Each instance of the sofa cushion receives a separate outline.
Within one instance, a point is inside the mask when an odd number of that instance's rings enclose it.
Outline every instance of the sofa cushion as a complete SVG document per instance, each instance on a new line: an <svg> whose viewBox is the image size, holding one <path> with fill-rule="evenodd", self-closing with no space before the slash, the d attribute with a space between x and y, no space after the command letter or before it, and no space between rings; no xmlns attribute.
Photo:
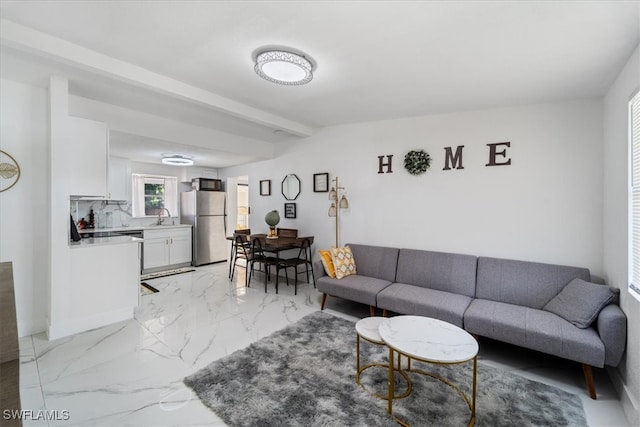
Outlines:
<svg viewBox="0 0 640 427"><path fill-rule="evenodd" d="M530 307L540 309L556 295L574 278L578 278L588 281L590 277L589 269L583 268L521 261L484 257L478 257L476 297L484 299Z"/></svg>
<svg viewBox="0 0 640 427"><path fill-rule="evenodd" d="M399 253L396 282L402 283L454 293L471 297L475 297L476 273L477 260L475 256L409 249L401 249Z"/></svg>
<svg viewBox="0 0 640 427"><path fill-rule="evenodd" d="M325 272L329 277L334 278L336 274L331 255L330 251L324 250L319 250L319 255Z"/></svg>
<svg viewBox="0 0 640 427"><path fill-rule="evenodd" d="M331 278L327 276L323 276L317 279L316 284L319 291L330 295L373 306L376 306L376 297L379 292L390 284L390 281L359 275L351 275L340 279Z"/></svg>
<svg viewBox="0 0 640 427"><path fill-rule="evenodd" d="M545 311L522 306L481 299L474 299L464 314L464 326L468 332L561 357L581 363L585 363L597 367L603 367L605 359L605 348L597 332L592 328L580 329L555 314Z"/></svg>
<svg viewBox="0 0 640 427"><path fill-rule="evenodd" d="M382 279L391 282L395 281L399 249L395 248L355 244L350 243L347 245L351 248L357 267L358 274L365 276Z"/></svg>
<svg viewBox="0 0 640 427"><path fill-rule="evenodd" d="M378 293L377 300L377 306L380 308L403 314L425 316L434 318L448 322L459 327L463 327L463 315L470 303L472 299L466 296L402 283L393 283Z"/></svg>
<svg viewBox="0 0 640 427"><path fill-rule="evenodd" d="M587 328L594 322L601 310L615 299L616 295L614 291L608 286L587 282L581 279L574 279L565 286L560 293L550 300L543 308L545 310L555 314L561 317L580 328Z"/></svg>
<svg viewBox="0 0 640 427"><path fill-rule="evenodd" d="M357 274L356 266L351 249L348 246L340 248L335 248L335 247L331 249L332 260L335 271L335 277L338 279L354 274Z"/></svg>

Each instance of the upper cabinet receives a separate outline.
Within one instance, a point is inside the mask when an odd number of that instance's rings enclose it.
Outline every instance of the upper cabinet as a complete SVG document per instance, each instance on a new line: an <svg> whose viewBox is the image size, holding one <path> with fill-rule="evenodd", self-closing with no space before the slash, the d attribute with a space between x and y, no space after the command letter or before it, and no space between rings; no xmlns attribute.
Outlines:
<svg viewBox="0 0 640 427"><path fill-rule="evenodd" d="M207 178L218 179L218 170L216 169L198 167L194 166L185 167L185 171L184 182L191 182L195 178Z"/></svg>
<svg viewBox="0 0 640 427"><path fill-rule="evenodd" d="M67 166L66 174L69 180L68 182L69 194L77 196L106 197L107 192L108 130L106 124L75 117L68 117L64 154L64 162Z"/></svg>
<svg viewBox="0 0 640 427"><path fill-rule="evenodd" d="M109 157L108 180L108 188L107 199L112 200L118 200L131 201L131 179L132 173L130 160L118 157Z"/></svg>

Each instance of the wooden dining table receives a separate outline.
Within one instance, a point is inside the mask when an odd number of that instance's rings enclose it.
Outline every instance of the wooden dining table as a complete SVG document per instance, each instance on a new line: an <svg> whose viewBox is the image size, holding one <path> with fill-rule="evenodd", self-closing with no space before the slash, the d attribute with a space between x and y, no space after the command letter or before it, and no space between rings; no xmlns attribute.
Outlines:
<svg viewBox="0 0 640 427"><path fill-rule="evenodd" d="M279 236L276 238L267 238L267 234L252 234L247 236L247 242L253 242L254 239L259 238L263 251L275 254L276 262L279 263L280 259L280 253L287 250L298 249L300 248L304 239L309 239L311 244L313 244L314 236L309 236L289 237ZM233 257L235 252L232 244L231 255L231 263L233 263ZM235 242L235 236L230 236L226 239ZM276 274L276 291L278 287L278 274Z"/></svg>

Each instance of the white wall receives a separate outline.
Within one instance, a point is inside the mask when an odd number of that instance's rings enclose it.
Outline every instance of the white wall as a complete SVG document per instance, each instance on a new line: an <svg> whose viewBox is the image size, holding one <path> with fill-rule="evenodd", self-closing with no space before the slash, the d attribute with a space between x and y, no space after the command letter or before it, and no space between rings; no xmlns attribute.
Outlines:
<svg viewBox="0 0 640 427"><path fill-rule="evenodd" d="M603 201L601 100L591 99L564 103L515 107L339 126L323 129L273 160L219 170L223 177L249 175L252 231L267 231L263 217L269 210L278 209L282 218L280 226L298 228L302 234L316 235L315 248L325 248L334 244L334 222L326 216L329 205L326 193L313 193L313 173L329 172L331 180L337 174L347 190L350 206L341 218L341 242L364 243L503 257L588 267L595 275L602 275L602 205ZM302 192L297 201L298 219L284 219L284 199L280 191L280 183L286 173L296 173L302 181ZM403 168L404 155L411 149L425 149L433 159L431 167L423 176L411 176ZM512 142L507 154L512 160L512 166L485 167L489 156L487 143ZM444 171L444 147L464 145L463 170ZM378 155L393 154L393 174L378 174ZM265 179L272 179L272 196L259 196L258 182Z"/></svg>
<svg viewBox="0 0 640 427"><path fill-rule="evenodd" d="M605 277L608 283L621 289L621 306L628 318L628 335L626 356L618 368L619 376L618 387L621 392L623 406L627 417L633 425L640 425L640 303L627 292L628 280L628 204L629 126L628 115L629 101L633 93L640 90L640 47L638 47L606 95L604 102L604 254Z"/></svg>
<svg viewBox="0 0 640 427"><path fill-rule="evenodd" d="M47 280L48 258L47 246L48 236L48 161L47 156L48 138L47 91L1 78L0 83L0 148L14 157L20 165L21 175L16 185L7 191L0 193L0 261L13 261L18 331L21 337L46 330L45 313L47 309Z"/></svg>

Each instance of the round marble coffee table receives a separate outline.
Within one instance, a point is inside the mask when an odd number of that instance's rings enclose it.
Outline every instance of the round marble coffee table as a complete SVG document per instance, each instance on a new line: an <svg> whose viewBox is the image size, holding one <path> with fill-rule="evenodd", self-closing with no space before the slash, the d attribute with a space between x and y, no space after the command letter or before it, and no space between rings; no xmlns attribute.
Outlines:
<svg viewBox="0 0 640 427"><path fill-rule="evenodd" d="M373 367L383 367L388 370L388 364L380 362L371 362L361 367L361 353L360 348L362 339L374 345L384 346L385 344L380 337L379 330L380 323L387 319L382 317L368 317L360 320L355 324L356 332L356 376L355 374L356 383L366 391L375 397L385 400L389 398L389 394L379 394L370 390L362 383L360 378L362 373L366 370ZM401 357L398 353L398 368L395 370L403 376L407 383L407 388L405 392L393 397L397 399L408 396L411 392L412 385L408 376L400 367Z"/></svg>
<svg viewBox="0 0 640 427"><path fill-rule="evenodd" d="M459 393L465 401L471 412L469 427L475 423L478 343L471 335L462 329L449 323L432 318L417 316L396 316L398 317L387 318L379 324L380 339L389 347L388 368L389 372L388 393L388 411L393 417L392 398L394 391L394 368L393 364L394 352L403 355L409 359L408 371L430 376L448 385ZM442 365L453 365L473 361L472 397L468 397L458 386L439 376L417 369L412 369L409 362L413 359L421 362ZM394 416L402 425L406 424Z"/></svg>

